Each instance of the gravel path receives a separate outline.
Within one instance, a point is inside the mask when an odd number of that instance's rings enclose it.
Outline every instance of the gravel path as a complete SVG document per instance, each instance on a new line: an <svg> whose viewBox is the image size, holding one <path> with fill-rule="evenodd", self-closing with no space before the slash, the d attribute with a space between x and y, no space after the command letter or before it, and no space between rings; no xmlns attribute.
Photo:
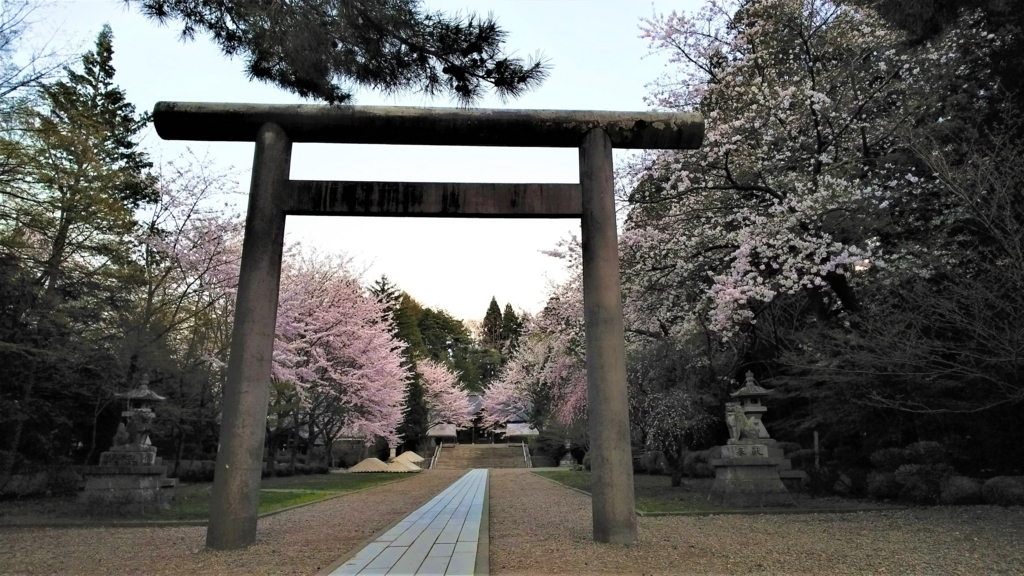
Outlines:
<svg viewBox="0 0 1024 576"><path fill-rule="evenodd" d="M0 528L0 574L172 574L178 576L194 576L202 574L313 574L353 549L374 534L416 508L457 479L464 471L423 471L409 480L378 487L260 520L256 545L242 551L214 552L205 550L205 527L145 528L76 528L22 529Z"/></svg>
<svg viewBox="0 0 1024 576"><path fill-rule="evenodd" d="M617 574L745 573L822 574L888 573L908 574L1024 574L1024 508L973 507L912 509L902 511L843 514L757 516L661 517L639 517L640 543L631 546L599 545L591 541L591 503L588 497L521 470L492 470L490 493L490 565L492 574L612 573Z"/></svg>

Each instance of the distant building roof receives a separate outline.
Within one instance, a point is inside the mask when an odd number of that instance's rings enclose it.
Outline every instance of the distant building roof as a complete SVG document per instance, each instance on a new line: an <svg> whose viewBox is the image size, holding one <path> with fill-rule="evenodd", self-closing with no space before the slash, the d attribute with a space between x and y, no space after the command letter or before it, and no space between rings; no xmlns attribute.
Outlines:
<svg viewBox="0 0 1024 576"><path fill-rule="evenodd" d="M506 437L512 437L538 436L539 432L527 423L508 423L506 430Z"/></svg>
<svg viewBox="0 0 1024 576"><path fill-rule="evenodd" d="M456 437L456 427L452 424L437 424L427 429L426 435L430 437L442 437L440 438Z"/></svg>
<svg viewBox="0 0 1024 576"><path fill-rule="evenodd" d="M481 394L475 393L471 393L467 395L468 402L469 402L473 415L478 414L482 410L483 406L483 398Z"/></svg>

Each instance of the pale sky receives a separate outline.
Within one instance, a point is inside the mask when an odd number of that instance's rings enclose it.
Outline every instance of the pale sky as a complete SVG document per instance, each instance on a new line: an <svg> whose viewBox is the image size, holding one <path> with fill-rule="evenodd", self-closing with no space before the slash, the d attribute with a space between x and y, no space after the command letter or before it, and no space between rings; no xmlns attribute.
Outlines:
<svg viewBox="0 0 1024 576"><path fill-rule="evenodd" d="M443 308L459 319L480 320L492 296L518 310L540 311L550 282L564 278L561 262L541 253L579 230L579 220L291 217L287 221L287 238L321 250L343 252L353 257L368 283L383 274L426 306ZM647 42L639 38L639 19L657 13L695 10L701 0L656 1L602 0L428 0L430 10L492 13L509 34L507 46L521 55L543 54L552 64L551 76L540 88L517 100L503 103L492 97L478 105L489 108L644 110L645 85L666 70L663 55L648 56ZM140 110L151 110L156 101L299 103L304 100L275 87L247 80L242 60L229 60L205 36L183 44L177 26L161 27L125 6L123 0L81 0L58 3L38 14L37 33L57 32L57 41L87 50L104 22L113 28L117 82ZM291 178L348 180L578 183L577 150L296 144L293 150ZM143 142L156 160L175 158L189 148L200 155L208 155L219 166L237 168L240 191L248 190L253 150L252 143L167 142L150 130ZM411 93L389 98L360 90L355 103L362 105L451 106L455 103Z"/></svg>

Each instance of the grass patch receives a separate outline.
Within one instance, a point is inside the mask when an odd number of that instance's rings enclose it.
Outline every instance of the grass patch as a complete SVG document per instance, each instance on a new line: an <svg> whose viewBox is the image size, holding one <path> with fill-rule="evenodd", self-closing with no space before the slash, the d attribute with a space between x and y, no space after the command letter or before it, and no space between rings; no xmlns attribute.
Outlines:
<svg viewBox="0 0 1024 576"><path fill-rule="evenodd" d="M387 482L407 479L408 475L399 475L383 473L369 474L331 474L268 478L263 480L261 484L259 513L264 513L288 507L317 501L336 495L351 492ZM207 484L178 487L170 509L148 516L152 520L199 520L208 518L212 485Z"/></svg>
<svg viewBox="0 0 1024 576"><path fill-rule="evenodd" d="M670 486L670 479L666 476L634 475L634 492L636 509L642 512L698 512L721 511L722 507L715 506L706 502L707 494L694 492L692 486L687 486L685 482L683 486L674 488ZM535 473L570 487L590 493L590 471L537 471Z"/></svg>
<svg viewBox="0 0 1024 576"><path fill-rule="evenodd" d="M684 478L681 486L672 488L669 476L638 474L634 474L634 493L636 509L644 513L700 513L737 511L737 508L718 506L707 501L713 480ZM796 509L851 509L864 508L866 503L856 500L834 497L812 497L803 493L792 493ZM590 493L590 471L563 471L538 471L534 473L568 486Z"/></svg>

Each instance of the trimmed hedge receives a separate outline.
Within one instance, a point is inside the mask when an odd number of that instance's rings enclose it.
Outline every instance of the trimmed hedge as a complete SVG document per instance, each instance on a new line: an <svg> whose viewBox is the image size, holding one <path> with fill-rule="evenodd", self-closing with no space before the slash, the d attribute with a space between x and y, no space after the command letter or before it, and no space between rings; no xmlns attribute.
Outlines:
<svg viewBox="0 0 1024 576"><path fill-rule="evenodd" d="M1024 506L1024 477L1018 476L999 476L990 479L984 483L981 490L985 503L1005 506Z"/></svg>

